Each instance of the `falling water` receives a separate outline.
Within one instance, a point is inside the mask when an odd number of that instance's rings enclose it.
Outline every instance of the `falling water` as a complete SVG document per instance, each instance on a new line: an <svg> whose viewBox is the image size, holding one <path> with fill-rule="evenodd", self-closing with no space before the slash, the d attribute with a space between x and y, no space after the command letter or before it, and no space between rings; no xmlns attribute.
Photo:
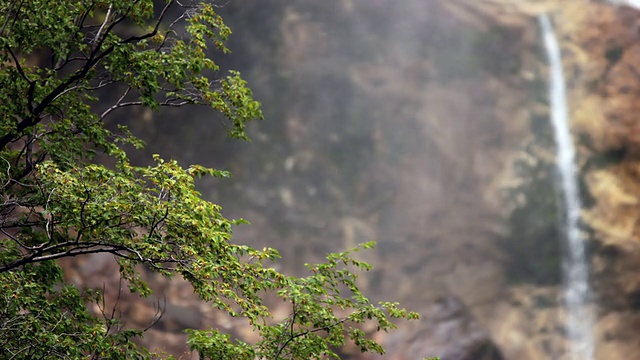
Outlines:
<svg viewBox="0 0 640 360"><path fill-rule="evenodd" d="M550 68L549 91L551 114L551 120L554 130L557 149L557 167L559 171L561 189L564 196L565 213L564 224L564 233L567 244L567 250L564 260L564 299L568 314L567 331L570 341L569 353L572 360L589 360L594 358L594 349L592 329L593 321L593 314L589 308L589 304L591 296L588 275L588 268L584 243L581 238L579 227L579 222L581 207L576 171L574 163L575 153L569 127L569 120L566 97L566 91L560 50L549 16L543 14L539 19Z"/></svg>
<svg viewBox="0 0 640 360"><path fill-rule="evenodd" d="M618 5L622 5L627 6L640 10L640 0L607 0L611 3Z"/></svg>

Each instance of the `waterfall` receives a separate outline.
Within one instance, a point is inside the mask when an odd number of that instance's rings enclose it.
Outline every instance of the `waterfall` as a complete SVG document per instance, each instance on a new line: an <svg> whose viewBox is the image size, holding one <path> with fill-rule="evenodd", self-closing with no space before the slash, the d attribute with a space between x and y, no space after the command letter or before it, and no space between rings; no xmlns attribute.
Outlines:
<svg viewBox="0 0 640 360"><path fill-rule="evenodd" d="M626 6L640 10L640 0L608 0L608 2L613 3L611 4Z"/></svg>
<svg viewBox="0 0 640 360"><path fill-rule="evenodd" d="M577 171L574 163L575 153L569 126L569 119L566 96L566 88L562 65L560 48L548 15L541 15L539 20L550 68L549 89L551 120L554 131L557 150L557 166L559 173L559 186L563 195L564 205L563 233L566 243L566 253L563 259L564 287L564 302L567 313L567 333L570 341L569 350L570 358L574 360L589 360L594 358L594 345L592 329L594 321L594 317L590 308L591 295L588 264L585 253L585 246L580 234L579 225L581 206L577 176Z"/></svg>

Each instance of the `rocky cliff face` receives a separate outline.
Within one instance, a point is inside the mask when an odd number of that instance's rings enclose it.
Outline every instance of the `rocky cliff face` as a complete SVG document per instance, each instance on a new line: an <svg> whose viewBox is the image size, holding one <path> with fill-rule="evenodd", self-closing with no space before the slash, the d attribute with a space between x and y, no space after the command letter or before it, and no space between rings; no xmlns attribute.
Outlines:
<svg viewBox="0 0 640 360"><path fill-rule="evenodd" d="M535 17L542 12L552 12L562 47L585 198L584 231L591 248L597 315L597 359L640 359L640 341L636 334L640 324L640 206L640 128L638 124L640 85L638 28L640 16L631 9L585 1L483 1L459 0L421 1L347 0L328 2L270 0L257 6L237 0L222 9L235 31L231 64L242 69L264 104L267 120L252 127L253 144L222 143L217 131L199 124L197 114L191 114L178 132L172 119L155 119L154 131L135 129L150 145L150 150L188 161L229 168L235 176L229 183L202 183L203 193L224 205L228 215L246 217L253 225L236 229L236 242L280 248L283 256L282 269L299 272L302 262L318 261L325 253L376 239L377 251L364 255L375 267L362 283L374 299L397 301L423 314L423 319L379 340L388 345L388 359L412 359L437 355L444 359L562 359L566 354L565 314L561 304L561 253L553 179L553 143L549 128L546 88L547 69L540 45ZM178 355L184 353L182 327L219 327L250 340L248 326L225 319L196 301L187 286L179 281L171 284L155 279L157 294L168 301L162 323L143 340ZM68 275L80 284L101 287L102 281L116 283L109 259L92 259L68 265ZM155 317L154 302L140 302L126 294L108 294L112 305L118 299L131 326L145 327ZM166 134L187 139L184 144ZM343 352L359 358L350 348Z"/></svg>
<svg viewBox="0 0 640 360"><path fill-rule="evenodd" d="M638 155L637 102L639 81L637 73L639 16L637 10L608 4L565 1L536 6L535 2L503 4L517 10L515 18L487 5L483 14L499 22L517 24L518 16L531 17L543 12L552 12L564 55L575 141L578 146L584 197L588 204L583 213L584 237L591 250L592 280L596 295L593 307L598 315L595 331L596 359L624 359L639 357L640 345L636 335L638 326L638 251L637 224L638 181L637 177ZM559 301L558 287L544 280L527 284L506 286L506 295L494 302L493 314L488 322L491 335L507 358L523 359L563 358L566 354L566 335L563 328L566 315ZM533 201L553 212L540 198L541 194L536 186L536 176L548 177L548 168L541 164L548 162L549 152L545 150L545 138L534 131L535 139L527 141L527 154L517 153L504 181L522 192L506 202L510 218ZM539 251L545 246L544 231L536 231L531 239L526 238L527 229L521 227L519 232L522 236L520 245ZM549 218L537 225L530 219L528 228L549 227ZM544 214L529 211L524 216L544 219ZM548 267L545 261L535 261L537 267ZM505 249L510 250L516 238L512 237ZM523 167L528 169L529 177L522 178ZM473 6L483 8L483 4L479 2Z"/></svg>
<svg viewBox="0 0 640 360"><path fill-rule="evenodd" d="M577 139L582 146L583 172L586 187L594 203L584 214L585 222L590 226L593 251L594 286L598 295L597 302L600 319L597 325L598 355L602 358L621 359L640 356L640 342L636 336L639 324L638 304L640 284L638 280L640 254L637 222L640 214L637 207L639 194L637 171L639 162L638 121L640 79L637 60L640 55L638 41L639 11L624 7L612 7L605 4L593 4L579 17L570 17L568 10L561 13L560 23L565 23L564 31L568 50L573 55L566 66L574 71L572 75L575 128Z"/></svg>

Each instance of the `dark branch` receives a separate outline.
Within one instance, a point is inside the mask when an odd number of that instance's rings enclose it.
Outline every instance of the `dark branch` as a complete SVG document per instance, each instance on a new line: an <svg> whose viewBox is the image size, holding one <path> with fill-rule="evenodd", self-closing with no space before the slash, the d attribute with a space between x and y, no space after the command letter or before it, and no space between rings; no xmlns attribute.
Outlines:
<svg viewBox="0 0 640 360"><path fill-rule="evenodd" d="M295 307L295 302L293 302L293 306L294 310L292 315L291 326L291 332L289 337L285 343L279 348L274 360L278 360L281 354L289 343L290 343L297 338L305 336L314 333L322 331L327 331L332 328L345 322L349 319L348 318L344 318L337 321L331 324L322 327L304 331L294 335L293 328L296 314Z"/></svg>
<svg viewBox="0 0 640 360"><path fill-rule="evenodd" d="M19 267L27 264L31 264L64 258L90 254L105 253L109 253L121 258L149 264L154 267L164 270L176 270L172 268L166 268L157 266L158 264L181 263L181 260L170 258L145 258L136 250L132 248L115 244L107 244L100 242L89 242L78 244L74 242L67 242L54 246L57 248L72 246L72 248L65 251L42 255L48 251L43 250L37 251L27 256L4 265L0 266L0 273L12 270Z"/></svg>
<svg viewBox="0 0 640 360"><path fill-rule="evenodd" d="M166 4L158 18L155 24L153 31L140 36L132 36L122 41L122 43L128 43L143 40L155 36L158 32L161 23L168 10L175 1L176 0L172 0Z"/></svg>

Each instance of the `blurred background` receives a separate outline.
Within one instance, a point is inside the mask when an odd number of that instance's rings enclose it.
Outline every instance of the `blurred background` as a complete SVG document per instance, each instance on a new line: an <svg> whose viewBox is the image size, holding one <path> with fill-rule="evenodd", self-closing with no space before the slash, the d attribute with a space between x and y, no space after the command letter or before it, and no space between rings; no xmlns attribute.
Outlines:
<svg viewBox="0 0 640 360"><path fill-rule="evenodd" d="M367 241L377 241L377 248L359 255L375 267L361 278L361 285L372 299L395 301L422 314L421 321L400 324L397 332L375 335L389 349L385 359L420 359L429 355L449 359L576 359L569 350L563 294L563 261L562 196L555 167L555 141L549 119L549 67L537 17L549 13L562 51L572 133L576 149L583 208L580 231L587 253L593 296L588 306L594 312L593 339L596 359L640 359L640 107L640 11L607 2L579 0L297 0L232 0L218 9L234 32L229 43L232 54L216 58L223 68L240 70L263 105L265 120L249 124L250 143L226 139L227 123L216 114L197 108L135 114L125 122L148 146L131 157L138 164L148 163L152 153L179 160L183 165L195 163L231 171L232 179L203 180L198 186L206 199L222 204L226 217L247 219L251 224L235 228L235 241L256 247L271 246L281 251L280 271L302 275L303 263L321 261L328 252L342 251ZM252 328L234 319L227 319L196 300L187 282L150 279L165 313L160 323L146 334L143 342L178 356L186 353L184 327L216 327L250 341ZM81 285L102 287L105 282L117 284L115 264L108 258L78 259L67 264L68 276ZM120 304L128 326L145 327L159 304L121 294ZM371 359L348 347L341 350L346 359Z"/></svg>

